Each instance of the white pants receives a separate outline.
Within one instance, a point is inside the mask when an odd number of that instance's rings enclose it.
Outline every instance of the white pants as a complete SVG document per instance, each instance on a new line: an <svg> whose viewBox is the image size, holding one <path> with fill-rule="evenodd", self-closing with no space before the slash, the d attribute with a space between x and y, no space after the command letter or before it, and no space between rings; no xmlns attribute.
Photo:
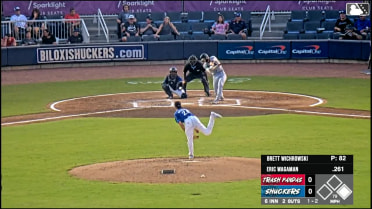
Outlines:
<svg viewBox="0 0 372 209"><path fill-rule="evenodd" d="M169 87L170 91L175 94L179 96L180 98L182 94L186 92L182 89L178 89L174 90L170 85Z"/></svg>
<svg viewBox="0 0 372 209"><path fill-rule="evenodd" d="M225 72L223 71L221 72L219 72L213 75L213 85L216 98L216 100L223 98L223 88L225 83L227 79L227 76Z"/></svg>
<svg viewBox="0 0 372 209"><path fill-rule="evenodd" d="M211 114L210 117L209 122L207 127L204 126L196 116L190 116L186 119L184 123L185 127L185 133L187 137L187 141L189 153L189 155L193 155L194 157L194 147L193 143L194 129L196 129L203 133L203 134L207 136L211 134L214 126L215 121L215 117Z"/></svg>

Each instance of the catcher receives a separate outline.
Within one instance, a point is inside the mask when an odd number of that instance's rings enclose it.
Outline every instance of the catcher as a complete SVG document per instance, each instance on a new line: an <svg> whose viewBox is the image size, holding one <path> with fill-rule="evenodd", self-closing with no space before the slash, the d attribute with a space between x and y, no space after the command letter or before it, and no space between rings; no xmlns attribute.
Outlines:
<svg viewBox="0 0 372 209"><path fill-rule="evenodd" d="M175 67L171 67L169 70L169 75L166 76L162 84L162 87L165 92L168 96L167 98L169 99L173 99L173 93L179 96L181 99L186 98L187 98L187 95L184 89L183 88L182 81L183 81L181 77L177 75L177 68Z"/></svg>

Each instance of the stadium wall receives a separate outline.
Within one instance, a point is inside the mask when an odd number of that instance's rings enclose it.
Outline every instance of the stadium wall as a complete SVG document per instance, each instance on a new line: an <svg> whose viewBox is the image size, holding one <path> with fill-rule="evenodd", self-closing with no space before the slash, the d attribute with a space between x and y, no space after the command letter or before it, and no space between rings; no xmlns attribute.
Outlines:
<svg viewBox="0 0 372 209"><path fill-rule="evenodd" d="M255 41L179 41L146 42L111 44L62 45L19 46L15 47L2 48L2 67L15 66L23 66L53 64L88 63L117 62L148 61L166 61L185 60L192 54L199 55L204 52L212 55L216 55L222 60L236 60L240 61L247 60L256 61L263 60L324 60L325 62L336 59L345 60L367 61L369 59L371 46L369 41L326 40L319 40L267 41L257 40Z"/></svg>

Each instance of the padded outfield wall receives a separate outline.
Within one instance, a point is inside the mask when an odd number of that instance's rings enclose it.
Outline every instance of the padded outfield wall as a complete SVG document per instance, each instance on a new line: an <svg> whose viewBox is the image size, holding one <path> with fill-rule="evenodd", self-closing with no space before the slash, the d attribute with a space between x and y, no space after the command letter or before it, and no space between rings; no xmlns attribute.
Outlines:
<svg viewBox="0 0 372 209"><path fill-rule="evenodd" d="M278 40L272 41L267 40L263 41L191 41L147 42L104 44L64 45L19 46L15 47L2 48L1 67L64 63L83 63L106 62L150 61L160 61L183 60L187 59L192 54L199 55L204 52L210 55L216 55L222 60L294 60L319 59L327 61L331 59L354 60L365 61L369 59L371 46L369 41L328 40L304 40L282 41Z"/></svg>

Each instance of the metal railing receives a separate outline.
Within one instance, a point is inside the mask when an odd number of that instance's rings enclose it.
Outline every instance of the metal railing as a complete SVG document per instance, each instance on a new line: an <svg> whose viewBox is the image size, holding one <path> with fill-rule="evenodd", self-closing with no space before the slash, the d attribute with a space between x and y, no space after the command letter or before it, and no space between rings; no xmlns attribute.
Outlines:
<svg viewBox="0 0 372 209"><path fill-rule="evenodd" d="M69 22L74 21L80 21L80 25L79 28L83 37L84 41L83 43L89 43L90 39L90 36L85 23L83 19L47 19L43 20L27 20L23 25L24 27L19 28L17 33L14 26L20 23L16 21L1 21L1 32L2 38L5 34L9 34L15 38L17 43L21 43L23 39L25 39L27 31L31 31L31 38L35 39L39 43L41 44L42 38L42 33L44 29L48 29L52 35L53 34L56 37L57 43L66 43L72 31L69 27L70 27Z"/></svg>
<svg viewBox="0 0 372 209"><path fill-rule="evenodd" d="M100 36L100 32L102 27L102 30L105 36L107 43L109 43L109 31L103 16L101 11L99 8L97 13L98 25L98 36Z"/></svg>
<svg viewBox="0 0 372 209"><path fill-rule="evenodd" d="M262 39L264 32L266 28L267 22L269 22L269 32L271 32L271 18L270 13L271 15L270 6L271 5L268 5L263 18L260 28L260 39Z"/></svg>

